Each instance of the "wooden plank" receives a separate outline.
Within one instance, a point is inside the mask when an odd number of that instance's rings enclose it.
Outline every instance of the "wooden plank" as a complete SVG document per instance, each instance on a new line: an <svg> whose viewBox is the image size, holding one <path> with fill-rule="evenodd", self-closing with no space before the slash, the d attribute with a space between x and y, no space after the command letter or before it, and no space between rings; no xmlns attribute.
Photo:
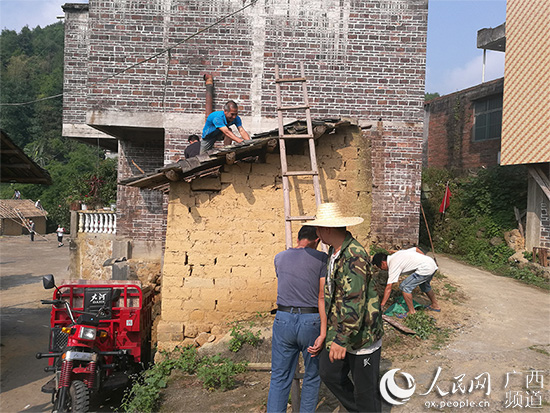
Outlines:
<svg viewBox="0 0 550 413"><path fill-rule="evenodd" d="M318 175L318 172L316 171L289 171L284 175L289 176L307 176Z"/></svg>
<svg viewBox="0 0 550 413"><path fill-rule="evenodd" d="M540 168L534 167L528 167L528 170L531 175L537 183L548 199L550 200L550 183Z"/></svg>
<svg viewBox="0 0 550 413"><path fill-rule="evenodd" d="M516 219L518 223L518 228L522 237L525 237L524 232L522 221L522 217L519 210L514 206L514 212Z"/></svg>
<svg viewBox="0 0 550 413"><path fill-rule="evenodd" d="M315 218L315 216L287 216L286 218L287 222L290 221L307 221L314 220Z"/></svg>
<svg viewBox="0 0 550 413"><path fill-rule="evenodd" d="M386 315L382 315L382 319L394 327L402 332L409 334L416 334L416 332L405 326L398 321L394 318Z"/></svg>
<svg viewBox="0 0 550 413"><path fill-rule="evenodd" d="M282 83L301 82L305 82L308 80L304 77L298 78L278 78L278 76L275 80L275 81L277 84Z"/></svg>
<svg viewBox="0 0 550 413"><path fill-rule="evenodd" d="M306 134L297 134L293 135L282 135L281 138L286 139L305 139L303 138L309 139L314 138L314 135Z"/></svg>
<svg viewBox="0 0 550 413"><path fill-rule="evenodd" d="M280 111L300 110L310 109L309 108L309 106L305 105L294 105L292 106L288 106L278 107L277 110Z"/></svg>

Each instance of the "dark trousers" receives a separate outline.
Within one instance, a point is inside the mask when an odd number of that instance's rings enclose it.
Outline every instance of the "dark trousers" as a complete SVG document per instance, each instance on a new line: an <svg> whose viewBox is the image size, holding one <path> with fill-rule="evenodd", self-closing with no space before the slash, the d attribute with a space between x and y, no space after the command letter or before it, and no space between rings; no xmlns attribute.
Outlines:
<svg viewBox="0 0 550 413"><path fill-rule="evenodd" d="M336 360L331 364L326 348L324 348L320 354L319 366L320 368L319 372L322 380L329 389L346 409L349 412L381 412L381 406L380 395L378 387L378 382L381 348L371 354L363 355L354 355L346 352L346 357L342 360ZM347 376L351 372L352 380Z"/></svg>

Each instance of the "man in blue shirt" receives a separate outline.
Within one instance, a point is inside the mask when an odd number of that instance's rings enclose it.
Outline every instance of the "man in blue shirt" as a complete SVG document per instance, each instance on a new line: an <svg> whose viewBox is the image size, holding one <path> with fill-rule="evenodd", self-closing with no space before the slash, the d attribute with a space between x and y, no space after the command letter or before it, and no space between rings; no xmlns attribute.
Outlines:
<svg viewBox="0 0 550 413"><path fill-rule="evenodd" d="M240 144L244 140L248 140L251 138L242 126L241 118L238 115L238 106L234 101L230 100L224 106L223 111L216 111L211 113L207 118L202 134L200 153L203 153L211 149L216 141L221 141L226 137ZM237 137L230 129L232 125L236 126L242 138Z"/></svg>

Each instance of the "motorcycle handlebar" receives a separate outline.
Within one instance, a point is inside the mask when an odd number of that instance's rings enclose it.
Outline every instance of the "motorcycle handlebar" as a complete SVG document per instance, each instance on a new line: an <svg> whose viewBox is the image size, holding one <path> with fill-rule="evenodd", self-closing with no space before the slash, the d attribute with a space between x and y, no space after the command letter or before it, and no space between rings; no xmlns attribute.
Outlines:
<svg viewBox="0 0 550 413"><path fill-rule="evenodd" d="M116 351L104 351L97 353L101 355L106 355L108 356L113 355L117 355L121 356L126 354L129 352L126 350L120 350Z"/></svg>
<svg viewBox="0 0 550 413"><path fill-rule="evenodd" d="M36 357L37 359L54 357L58 357L62 356L62 353L36 353Z"/></svg>
<svg viewBox="0 0 550 413"><path fill-rule="evenodd" d="M41 300L41 303L44 304L57 305L62 304L65 302L62 300L57 299L55 300Z"/></svg>

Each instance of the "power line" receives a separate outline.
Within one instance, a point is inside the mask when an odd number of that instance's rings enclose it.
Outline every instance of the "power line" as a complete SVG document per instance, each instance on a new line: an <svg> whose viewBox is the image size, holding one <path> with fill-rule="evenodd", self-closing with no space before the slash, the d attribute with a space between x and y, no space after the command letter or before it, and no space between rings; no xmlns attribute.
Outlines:
<svg viewBox="0 0 550 413"><path fill-rule="evenodd" d="M167 52L169 52L174 48L188 41L202 33L219 24L229 18L243 11L254 4L259 0L251 0L250 3L231 13L224 16L208 26L177 42L175 44L152 55L147 58L118 71L111 75L90 84L91 87L120 75L140 65L150 61L158 57ZM63 96L63 93L39 99L27 102L17 103L0 103L0 106L23 106L46 100L57 98Z"/></svg>
<svg viewBox="0 0 550 413"><path fill-rule="evenodd" d="M52 99L63 96L63 93L62 93L60 94L59 94L34 100L32 101L20 103L0 103L0 106L21 106L31 104L38 102Z"/></svg>

